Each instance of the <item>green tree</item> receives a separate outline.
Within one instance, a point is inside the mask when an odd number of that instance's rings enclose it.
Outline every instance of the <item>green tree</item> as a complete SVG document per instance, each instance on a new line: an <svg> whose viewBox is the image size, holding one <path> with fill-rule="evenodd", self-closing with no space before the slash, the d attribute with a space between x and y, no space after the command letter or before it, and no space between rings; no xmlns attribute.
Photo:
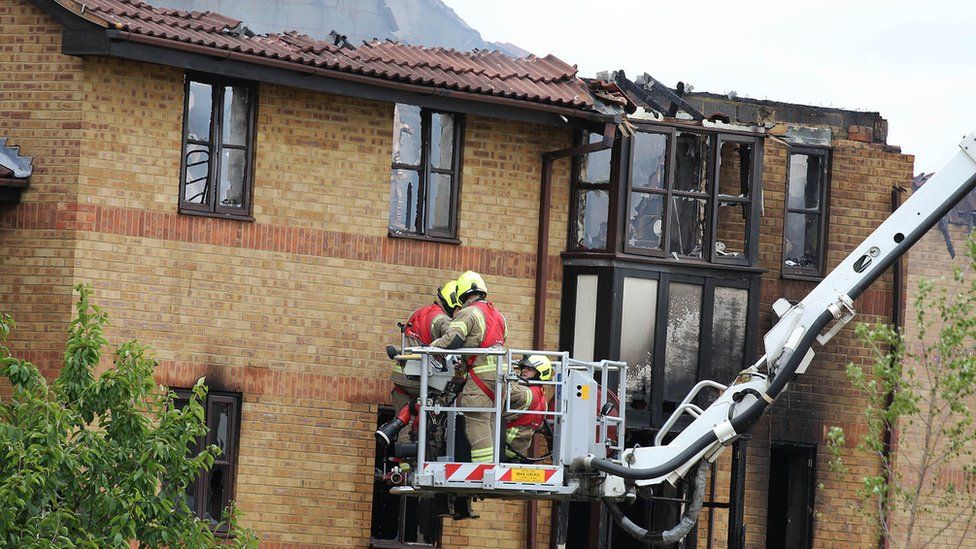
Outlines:
<svg viewBox="0 0 976 549"><path fill-rule="evenodd" d="M971 235L967 243L970 274L955 268L950 283L940 286L930 280L921 281L914 300L918 332L904 335L888 325L857 325L857 335L869 345L873 359L868 366L848 365L846 372L852 384L866 400L867 432L857 446L858 450L880 457L881 472L864 476L856 494L865 505L852 506L871 520L889 547L957 546L962 544L976 511L976 465L971 457L976 446L976 427L973 404L976 387L976 282L976 242ZM845 443L843 430L833 426L828 433L828 447L834 456L831 465L834 470L846 471L839 455ZM885 431L898 428L903 451L892 454L885 451ZM918 528L923 519L927 528ZM946 474L954 469L962 474Z"/></svg>
<svg viewBox="0 0 976 549"><path fill-rule="evenodd" d="M181 409L173 405L173 395L154 383L153 372L157 362L146 349L134 341L124 343L115 350L114 366L96 376L106 339L103 334L108 316L90 301L91 287L78 285L77 316L70 325L63 366L56 381L49 385L33 364L13 357L5 343L14 322L7 314L0 315L0 374L12 385L12 397L0 403L0 547L128 547L132 540L140 547L212 547L228 544L240 547L256 546L253 534L238 527L232 508L229 512L231 537L227 540L214 537L209 524L197 518L183 499L185 488L203 470L210 468L219 451L214 445L193 456L186 448L207 432L202 402L207 392L202 379L195 384L189 404Z"/></svg>

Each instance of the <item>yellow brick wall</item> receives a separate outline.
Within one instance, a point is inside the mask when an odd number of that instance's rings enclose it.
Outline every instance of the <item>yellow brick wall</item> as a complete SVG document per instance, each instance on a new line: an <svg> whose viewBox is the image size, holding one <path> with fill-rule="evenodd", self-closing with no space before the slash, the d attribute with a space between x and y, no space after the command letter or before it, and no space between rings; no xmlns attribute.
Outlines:
<svg viewBox="0 0 976 549"><path fill-rule="evenodd" d="M183 74L176 69L112 60L86 60L83 140L79 184L82 207L94 219L76 242L76 279L94 282L97 298L112 316L111 340L136 338L154 348L163 364L159 380L180 387L205 374L211 387L244 392L237 497L245 518L268 542L331 546L364 546L369 535L374 424L378 404L386 402L389 388L384 346L398 341L395 323L432 298L434 286L458 274L467 260L485 266L493 300L508 317L510 346L530 347L534 297L534 261L541 152L570 145L570 132L480 117L467 117L459 235L463 246L407 243L401 262L383 262L380 247L386 246L393 105L261 84L259 90L253 223L177 216ZM524 502L477 504L482 520L445 525L445 546L524 546ZM563 249L568 201L568 165L556 167L551 254ZM559 271L549 283L548 342L558 337ZM253 245L248 231L270 231L274 243ZM544 539L548 526L548 506L542 506L539 529ZM302 237L338 241L302 248Z"/></svg>
<svg viewBox="0 0 976 549"><path fill-rule="evenodd" d="M956 253L955 259L950 257L943 235L938 228L931 229L909 253L905 268L907 277L907 292L905 298L905 324L906 344L910 352L919 354L923 345L931 345L937 341L942 324L931 307L926 312L928 325L924 338L920 338L922 327L918 320L920 309L915 303L920 283L924 280L933 281L935 289L931 297L936 297L946 290L949 297L970 290L975 275L967 255L968 226L949 224L949 236ZM976 546L976 534L971 527L972 515L965 502L973 497L971 486L967 489L963 471L972 465L971 457L965 456L939 463L928 470L923 486L923 501L936 510L936 499L945 496L950 484L958 494L952 505L932 513L922 513L917 517L913 530L912 546L919 546L934 538L933 544L947 546ZM903 420L898 425L893 443L895 464L899 472L907 482L913 483L922 460L922 450L925 446L924 422ZM921 417L925 417L929 409L927 395L930 385L924 372L925 367L914 357L909 357L906 364L917 371L914 389L924 397L920 403ZM908 526L908 515L902 511L894 514L892 518L895 539L904 544ZM971 409L976 405L976 398L970 396L963 399L963 403ZM953 280L953 270L959 268L963 274L963 282ZM945 438L933 447L937 455L945 449ZM966 450L976 451L976 445L970 444Z"/></svg>
<svg viewBox="0 0 976 549"><path fill-rule="evenodd" d="M2 0L0 7L0 137L7 137L7 145L21 147L21 154L34 157L30 188L23 192L22 200L47 207L29 208L0 205L0 310L15 316L17 327L9 345L20 356L35 362L46 375L51 375L63 352L64 335L69 320L75 211L69 206L62 206L58 224L54 222L55 205L75 202L82 119L82 60L61 55L61 27L25 0ZM45 230L27 230L39 220L46 222ZM6 387L0 381L0 395L5 394Z"/></svg>

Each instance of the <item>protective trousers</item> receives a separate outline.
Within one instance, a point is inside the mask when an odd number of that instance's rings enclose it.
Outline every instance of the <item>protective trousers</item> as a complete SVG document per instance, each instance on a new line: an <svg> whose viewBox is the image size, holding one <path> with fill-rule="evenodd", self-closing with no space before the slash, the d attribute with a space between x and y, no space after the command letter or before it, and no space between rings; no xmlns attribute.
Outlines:
<svg viewBox="0 0 976 549"><path fill-rule="evenodd" d="M472 462L493 462L495 458L494 453L494 431L495 423L494 412L465 412L465 426L471 449ZM494 401L471 379L467 380L461 394L462 406L489 408L494 406ZM496 367L493 360L488 364L481 364L470 368L492 392L496 390ZM511 393L511 409L525 409L528 405L530 392L513 389ZM505 402L502 403L503 414L505 409Z"/></svg>

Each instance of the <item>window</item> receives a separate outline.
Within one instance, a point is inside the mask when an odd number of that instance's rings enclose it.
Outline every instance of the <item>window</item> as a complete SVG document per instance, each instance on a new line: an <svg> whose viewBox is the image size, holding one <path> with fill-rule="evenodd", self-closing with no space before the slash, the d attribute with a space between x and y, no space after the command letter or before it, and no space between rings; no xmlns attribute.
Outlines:
<svg viewBox="0 0 976 549"><path fill-rule="evenodd" d="M456 241L457 229L457 215L460 184L463 120L460 115L429 110L410 105L397 104L394 111L393 149L391 177L391 201L389 223L390 234Z"/></svg>
<svg viewBox="0 0 976 549"><path fill-rule="evenodd" d="M233 498L239 437L241 400L240 395L215 391L210 391L204 404L206 423L209 430L208 434L197 441L189 450L195 454L212 444L221 449L221 453L215 460L210 470L201 472L200 477L193 483L187 486L186 495L187 505L201 518L215 527L225 518L225 510ZM177 396L175 403L178 408L186 406L192 393L188 390L173 389ZM221 525L219 531L226 531L226 525Z"/></svg>
<svg viewBox="0 0 976 549"><path fill-rule="evenodd" d="M253 154L256 89L254 85L208 76L188 76L186 80L182 161L179 212L249 219L251 211L251 191L253 175Z"/></svg>
<svg viewBox="0 0 976 549"><path fill-rule="evenodd" d="M628 197L628 214L624 252L635 254L694 258L719 263L751 265L755 236L757 232L752 207L758 160L755 153L758 142L755 138L745 136L699 133L668 128L638 130L631 143L630 178Z"/></svg>
<svg viewBox="0 0 976 549"><path fill-rule="evenodd" d="M370 547L383 548L427 547L441 547L441 520L434 512L434 505L438 498L420 498L394 495L389 492L391 486L386 480L391 468L396 464L387 459L386 448L376 447L374 459L374 478L372 502ZM391 407L384 406L379 409L377 416L377 428L393 419L394 411Z"/></svg>
<svg viewBox="0 0 976 549"><path fill-rule="evenodd" d="M827 210L829 180L829 155L827 149L804 149L794 148L789 156L786 213L784 228L783 275L790 276L816 278L823 275L825 262Z"/></svg>
<svg viewBox="0 0 976 549"><path fill-rule="evenodd" d="M812 445L790 444L774 444L770 448L770 466L767 516L766 547L770 549L803 549L812 547L812 521L814 510L816 448Z"/></svg>
<svg viewBox="0 0 976 549"><path fill-rule="evenodd" d="M608 238L608 217L610 202L610 189L612 149L606 149L577 157L574 181L576 196L574 207L576 223L573 245L578 249L595 250L603 250L607 248ZM584 132L584 143L597 143L603 141L603 136L597 133Z"/></svg>

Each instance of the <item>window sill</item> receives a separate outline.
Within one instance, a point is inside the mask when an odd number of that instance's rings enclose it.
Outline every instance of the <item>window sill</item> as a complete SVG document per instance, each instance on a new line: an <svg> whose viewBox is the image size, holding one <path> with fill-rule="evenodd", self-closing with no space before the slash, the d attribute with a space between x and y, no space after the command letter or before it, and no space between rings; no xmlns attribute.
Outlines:
<svg viewBox="0 0 976 549"><path fill-rule="evenodd" d="M182 208L178 208L178 213L182 215L189 215L193 216L215 218L241 221L254 222L254 216L243 214L238 214L220 213L198 210L186 209Z"/></svg>
<svg viewBox="0 0 976 549"><path fill-rule="evenodd" d="M403 549L426 548L436 548L441 546L438 544L403 542L395 540L387 540L370 538L368 547L379 549Z"/></svg>
<svg viewBox="0 0 976 549"><path fill-rule="evenodd" d="M691 267L705 269L712 269L736 272L743 272L753 274L760 274L768 271L760 267L718 262L710 262L700 259L682 257L678 259L665 256L654 256L639 254L613 253L602 251L597 252L567 251L560 254L564 260L577 261L590 260L609 263L620 262L625 262L667 266Z"/></svg>
<svg viewBox="0 0 976 549"><path fill-rule="evenodd" d="M818 282L822 281L824 277L822 275L814 274L793 273L785 271L781 271L781 279L814 282Z"/></svg>
<svg viewBox="0 0 976 549"><path fill-rule="evenodd" d="M411 233L399 232L391 230L388 233L388 237L392 238L423 241L457 245L461 245L462 243L460 239L454 238L423 235Z"/></svg>

